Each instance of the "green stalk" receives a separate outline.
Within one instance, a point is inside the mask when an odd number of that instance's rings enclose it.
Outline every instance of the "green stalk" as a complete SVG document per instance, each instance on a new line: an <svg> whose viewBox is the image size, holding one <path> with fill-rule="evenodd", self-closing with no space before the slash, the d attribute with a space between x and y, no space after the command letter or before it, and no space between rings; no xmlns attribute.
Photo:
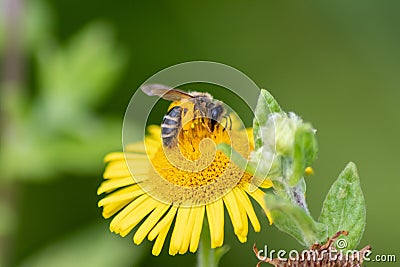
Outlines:
<svg viewBox="0 0 400 267"><path fill-rule="evenodd" d="M198 254L197 252L197 266L200 267L213 267L217 266L214 261L214 249L211 248L211 242L210 233L207 220L204 220L200 241Z"/></svg>
<svg viewBox="0 0 400 267"><path fill-rule="evenodd" d="M203 227L200 240L199 249L197 253L197 267L217 267L221 258L229 251L229 246L225 246L218 248L215 249L211 248L211 243L210 232L209 228L208 221L205 219L203 223Z"/></svg>

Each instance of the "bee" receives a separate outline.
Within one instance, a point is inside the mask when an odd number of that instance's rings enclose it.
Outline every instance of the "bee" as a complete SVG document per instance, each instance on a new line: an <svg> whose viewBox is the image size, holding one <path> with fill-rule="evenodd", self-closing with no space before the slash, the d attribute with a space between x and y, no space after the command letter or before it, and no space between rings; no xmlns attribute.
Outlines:
<svg viewBox="0 0 400 267"><path fill-rule="evenodd" d="M177 104L170 108L164 117L161 126L161 134L163 142L163 145L170 148L177 144L177 138L180 131L186 122L196 119L199 119L206 127L212 133L216 125L225 119L225 126L223 130L229 129L230 130L232 122L222 102L213 98L209 93L197 92L186 92L163 85L159 84L149 84L141 87L141 90L146 94L150 96L158 96L166 100L175 102Z"/></svg>

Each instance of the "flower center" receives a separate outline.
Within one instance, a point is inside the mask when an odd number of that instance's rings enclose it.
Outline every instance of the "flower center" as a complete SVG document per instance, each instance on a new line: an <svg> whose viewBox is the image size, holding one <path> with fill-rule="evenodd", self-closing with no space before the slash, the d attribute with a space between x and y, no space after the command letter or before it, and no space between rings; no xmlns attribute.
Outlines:
<svg viewBox="0 0 400 267"><path fill-rule="evenodd" d="M224 129L223 125L217 123L211 127L209 123L203 119L195 119L185 124L182 128L177 137L177 145L170 147L164 147L160 145L150 159L151 166L145 179L141 180L141 184L144 189L158 199L168 203L172 203L189 206L198 204L201 205L211 202L223 196L240 182L245 180L248 181L252 178L230 161L229 157L216 149L216 144L225 143L231 145L234 149L245 157L248 157L250 149L246 131L244 130L228 130Z"/></svg>
<svg viewBox="0 0 400 267"><path fill-rule="evenodd" d="M229 133L220 124L216 124L212 132L207 125L196 120L194 120L183 127L178 136L178 145L170 148L160 147L152 160L153 165L157 172L166 180L176 185L186 187L195 187L207 185L213 182L220 177L227 169L230 162L229 158L220 151L216 150L215 145L224 142L231 144Z"/></svg>

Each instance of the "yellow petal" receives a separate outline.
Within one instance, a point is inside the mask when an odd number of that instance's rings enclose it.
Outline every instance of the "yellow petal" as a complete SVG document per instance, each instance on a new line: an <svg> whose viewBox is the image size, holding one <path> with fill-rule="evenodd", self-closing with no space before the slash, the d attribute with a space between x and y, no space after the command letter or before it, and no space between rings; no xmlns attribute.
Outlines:
<svg viewBox="0 0 400 267"><path fill-rule="evenodd" d="M150 241L154 240L157 235L164 229L165 225L167 225L172 221L175 216L177 210L177 206L172 206L165 217L159 222L157 224L150 232L148 236L148 238Z"/></svg>
<svg viewBox="0 0 400 267"><path fill-rule="evenodd" d="M250 192L246 189L249 187L245 185L241 188L243 189L259 204L264 211L267 216L267 217L271 225L273 222L271 215L268 209L267 208L264 200L265 194L261 189L256 189L255 191L251 192Z"/></svg>
<svg viewBox="0 0 400 267"><path fill-rule="evenodd" d="M99 201L98 205L99 207L103 206L103 212L102 214L104 218L109 218L129 203L135 198L145 193L140 188L134 189L131 188L133 187L137 187L139 186L135 185L116 191L117 192L111 194L103 199Z"/></svg>
<svg viewBox="0 0 400 267"><path fill-rule="evenodd" d="M147 178L150 169L154 167L152 167L150 162L149 160L145 160L139 161L138 160L130 162L130 159L128 162L131 173L134 177L135 178L139 175L145 175Z"/></svg>
<svg viewBox="0 0 400 267"><path fill-rule="evenodd" d="M145 137L150 138L148 137L155 139L161 140L161 127L157 125L151 125L146 128L148 133L149 134Z"/></svg>
<svg viewBox="0 0 400 267"><path fill-rule="evenodd" d="M111 222L110 225L110 230L113 232L119 233L120 222L134 210L135 208L148 199L149 199L149 196L147 194L143 194L137 198L122 210L121 212L117 214Z"/></svg>
<svg viewBox="0 0 400 267"><path fill-rule="evenodd" d="M124 170L128 169L128 167L125 160L115 160L110 162L109 162L106 167L106 171L109 170Z"/></svg>
<svg viewBox="0 0 400 267"><path fill-rule="evenodd" d="M109 162L117 160L123 160L124 162L125 158L124 153L122 152L113 152L108 154L107 154L104 159L105 162Z"/></svg>
<svg viewBox="0 0 400 267"><path fill-rule="evenodd" d="M97 194L100 195L100 194L110 192L118 188L124 187L130 185L132 185L136 183L132 177L127 177L123 178L118 178L110 180L103 181L99 187L97 191Z"/></svg>
<svg viewBox="0 0 400 267"><path fill-rule="evenodd" d="M155 154L160 147L161 145L160 140L154 140L156 139L146 137L145 141L130 144L125 147L125 151L131 153L136 153L146 155L150 157Z"/></svg>
<svg viewBox="0 0 400 267"><path fill-rule="evenodd" d="M174 229L172 233L169 250L169 254L171 255L175 255L179 250L183 242L184 238L190 238L190 235L189 237L185 237L185 226L187 225L190 212L190 208L183 207L179 207L178 210L175 224Z"/></svg>
<svg viewBox="0 0 400 267"><path fill-rule="evenodd" d="M160 253L166 237L170 228L172 222L175 216L177 210L177 206L172 206L168 213L167 214L156 226L153 230L149 233L148 238L151 242L156 236L157 238L154 245L152 250L152 254L156 256Z"/></svg>
<svg viewBox="0 0 400 267"><path fill-rule="evenodd" d="M239 188L236 188L232 191L234 191L236 198L238 201L244 208L249 218L255 232L259 232L261 227L258 219L256 215L253 207L250 200L244 191Z"/></svg>
<svg viewBox="0 0 400 267"><path fill-rule="evenodd" d="M254 141L253 128L247 128L246 130L247 136L249 143L250 148L254 148Z"/></svg>
<svg viewBox="0 0 400 267"><path fill-rule="evenodd" d="M159 233L155 242L153 246L152 253L153 255L157 256L159 255L161 251L167 235L171 225L173 218L173 216L163 227Z"/></svg>
<svg viewBox="0 0 400 267"><path fill-rule="evenodd" d="M232 191L223 197L223 199L226 207L228 211L229 216L230 216L234 231L236 235L240 235L244 229L244 222L242 221L242 217L240 213L240 208L239 210L238 204ZM247 223L247 219L246 217L246 221Z"/></svg>
<svg viewBox="0 0 400 267"><path fill-rule="evenodd" d="M205 206L197 206L199 207L194 207L193 210L195 214L195 220L194 222L192 234L190 242L190 249L189 247L190 252L196 252L199 244L202 228L203 225L204 215Z"/></svg>
<svg viewBox="0 0 400 267"><path fill-rule="evenodd" d="M145 145L143 141L139 142L129 144L125 147L125 151L127 152L134 153L138 153L143 154L141 153L146 153L146 149Z"/></svg>
<svg viewBox="0 0 400 267"><path fill-rule="evenodd" d="M187 223L186 224L184 230L184 236L182 241L181 246L179 250L179 254L185 254L189 248L189 246L191 239L193 231L194 224L196 219L196 213L197 215L196 207L191 207Z"/></svg>
<svg viewBox="0 0 400 267"><path fill-rule="evenodd" d="M106 219L110 218L112 216L119 211L124 207L131 201L128 200L126 201L121 201L109 204L103 207L103 209L102 216Z"/></svg>
<svg viewBox="0 0 400 267"><path fill-rule="evenodd" d="M145 152L149 157L153 157L160 148L161 146L161 140L159 139L147 138L145 144Z"/></svg>
<svg viewBox="0 0 400 267"><path fill-rule="evenodd" d="M146 159L147 157L147 155L143 154L124 152L113 152L108 154L107 154L104 159L105 162L109 162L117 160L122 160L135 159Z"/></svg>
<svg viewBox="0 0 400 267"><path fill-rule="evenodd" d="M126 188L121 189L110 194L105 197L98 202L99 207L107 205L116 202L128 200L131 200L140 195L144 193L139 186L140 185L135 184Z"/></svg>
<svg viewBox="0 0 400 267"><path fill-rule="evenodd" d="M133 239L135 244L139 244L143 241L146 236L150 231L156 224L169 208L170 206L163 203L159 202L156 208L150 215L141 225L136 232Z"/></svg>
<svg viewBox="0 0 400 267"><path fill-rule="evenodd" d="M273 187L273 184L271 180L269 179L265 179L261 184L259 187L264 188L269 188Z"/></svg>
<svg viewBox="0 0 400 267"><path fill-rule="evenodd" d="M242 229L239 234L238 236L239 240L243 243L247 241L248 229L248 220L247 213L243 205L243 203L241 203L237 197L237 193L234 191L241 190L235 187L232 191L237 206L239 210L241 221L243 225Z"/></svg>
<svg viewBox="0 0 400 267"><path fill-rule="evenodd" d="M103 175L104 178L107 179L119 178L130 177L132 176L128 168L122 169L114 169L106 168L106 169Z"/></svg>
<svg viewBox="0 0 400 267"><path fill-rule="evenodd" d="M214 248L222 246L224 238L224 214L223 201L220 199L212 203L206 205L207 216L209 224L211 240L211 247Z"/></svg>
<svg viewBox="0 0 400 267"><path fill-rule="evenodd" d="M150 197L148 199L144 201L139 205L134 208L129 214L120 221L119 226L119 234L124 237L125 236L144 218L155 209L158 203L157 201Z"/></svg>
<svg viewBox="0 0 400 267"><path fill-rule="evenodd" d="M141 159L122 161L121 160L113 161L107 164L103 177L107 179L111 178L115 178L127 176L131 176L131 171L132 169L134 174L141 173L147 173L149 169L151 163L150 162L146 157L145 159Z"/></svg>

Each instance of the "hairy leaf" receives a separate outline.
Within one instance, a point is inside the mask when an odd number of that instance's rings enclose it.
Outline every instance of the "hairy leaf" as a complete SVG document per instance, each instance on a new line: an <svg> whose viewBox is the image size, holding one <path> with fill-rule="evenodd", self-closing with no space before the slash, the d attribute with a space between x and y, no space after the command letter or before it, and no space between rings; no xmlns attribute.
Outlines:
<svg viewBox="0 0 400 267"><path fill-rule="evenodd" d="M331 236L338 231L345 230L349 232L348 236L343 237L347 242L346 250L354 249L358 244L362 236L365 227L366 219L366 213L364 197L361 188L356 166L354 163L350 162L341 173L330 189L323 204L323 206L319 221L327 225L328 227L328 235Z"/></svg>
<svg viewBox="0 0 400 267"><path fill-rule="evenodd" d="M253 120L253 127L254 137L255 151L263 145L261 127L266 126L268 119L269 114L274 113L281 113L283 112L277 101L274 98L267 90L261 89L257 104L255 111L255 116Z"/></svg>
<svg viewBox="0 0 400 267"><path fill-rule="evenodd" d="M307 247L326 238L327 236L326 226L324 224L316 222L314 220L305 210L300 207L272 194L267 194L265 198L267 206L271 213L275 226L280 230L287 233L296 239L301 244Z"/></svg>

